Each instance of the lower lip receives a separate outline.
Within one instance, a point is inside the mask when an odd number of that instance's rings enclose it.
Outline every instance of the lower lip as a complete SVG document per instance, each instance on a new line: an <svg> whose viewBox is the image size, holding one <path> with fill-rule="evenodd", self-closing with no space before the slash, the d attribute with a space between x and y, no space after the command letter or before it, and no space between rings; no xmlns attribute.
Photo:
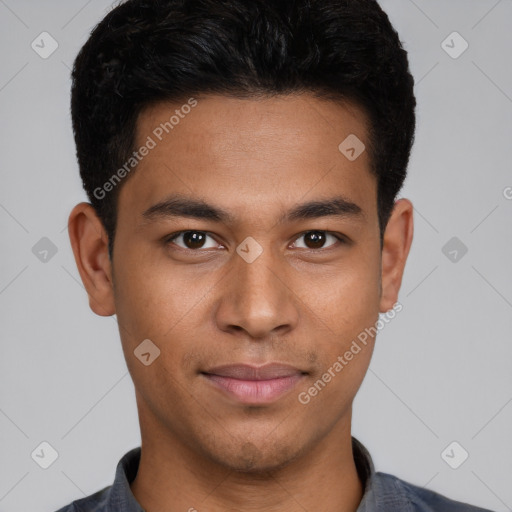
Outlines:
<svg viewBox="0 0 512 512"><path fill-rule="evenodd" d="M265 380L243 380L215 375L209 374L202 374L218 388L222 390L239 401L252 404L262 404L272 402L276 400L294 388L299 381L303 378L303 374L296 374L289 376Z"/></svg>

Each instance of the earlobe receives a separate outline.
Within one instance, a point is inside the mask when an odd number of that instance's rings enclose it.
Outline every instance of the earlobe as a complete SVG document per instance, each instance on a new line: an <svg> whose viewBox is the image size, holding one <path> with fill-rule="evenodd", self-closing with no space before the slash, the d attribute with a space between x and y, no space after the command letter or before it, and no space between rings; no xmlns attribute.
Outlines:
<svg viewBox="0 0 512 512"><path fill-rule="evenodd" d="M398 301L398 297L406 262L412 242L413 236L413 205L408 199L401 199L396 201L385 231L384 236L382 252L382 263L380 312L384 313L392 308L394 304Z"/></svg>
<svg viewBox="0 0 512 512"><path fill-rule="evenodd" d="M108 252L108 237L101 221L98 217L93 207L88 203L80 203L74 207L69 217L68 230L73 251L78 270L89 297L90 308L97 314L101 316L112 316L115 312L111 264Z"/></svg>

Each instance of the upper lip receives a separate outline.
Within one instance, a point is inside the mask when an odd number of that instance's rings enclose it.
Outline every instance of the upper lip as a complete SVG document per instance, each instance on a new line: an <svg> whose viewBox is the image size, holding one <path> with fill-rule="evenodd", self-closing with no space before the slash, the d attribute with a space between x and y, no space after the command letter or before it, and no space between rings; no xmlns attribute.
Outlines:
<svg viewBox="0 0 512 512"><path fill-rule="evenodd" d="M255 366L247 364L232 364L215 367L203 372L203 373L213 375L243 380L267 380L292 376L305 373L293 366L279 363L270 363L260 366Z"/></svg>

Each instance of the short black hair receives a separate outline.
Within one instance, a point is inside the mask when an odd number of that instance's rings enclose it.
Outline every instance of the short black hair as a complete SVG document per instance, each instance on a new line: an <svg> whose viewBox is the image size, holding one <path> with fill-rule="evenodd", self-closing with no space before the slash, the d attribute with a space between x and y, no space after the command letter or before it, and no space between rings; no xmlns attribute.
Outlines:
<svg viewBox="0 0 512 512"><path fill-rule="evenodd" d="M407 55L391 22L376 0L129 0L118 5L96 26L75 60L72 75L71 113L78 161L84 187L109 236L109 249L112 256L117 214L117 199L121 183L107 194L103 188L116 171L126 164L135 149L138 116L146 108L159 102L177 102L211 93L240 98L262 97L309 92L318 97L349 102L362 107L370 123L367 146L372 172L377 179L379 224L382 236L397 195L403 184L414 138L416 103Z"/></svg>

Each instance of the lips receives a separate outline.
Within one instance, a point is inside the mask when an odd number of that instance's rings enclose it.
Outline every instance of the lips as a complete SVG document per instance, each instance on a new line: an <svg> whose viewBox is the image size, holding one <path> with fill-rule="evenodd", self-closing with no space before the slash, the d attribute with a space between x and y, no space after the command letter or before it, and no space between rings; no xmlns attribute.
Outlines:
<svg viewBox="0 0 512 512"><path fill-rule="evenodd" d="M260 380L267 380L291 376L302 372L296 368L288 365L284 365L275 363L272 363L257 367L243 364L237 365L227 365L214 368L203 373L236 379L253 381Z"/></svg>
<svg viewBox="0 0 512 512"><path fill-rule="evenodd" d="M243 364L235 365L225 365L209 369L202 373L209 383L229 397L243 403L252 404L262 404L275 401L295 387L299 381L307 374L292 366L275 363L271 363L261 366L255 366Z"/></svg>

